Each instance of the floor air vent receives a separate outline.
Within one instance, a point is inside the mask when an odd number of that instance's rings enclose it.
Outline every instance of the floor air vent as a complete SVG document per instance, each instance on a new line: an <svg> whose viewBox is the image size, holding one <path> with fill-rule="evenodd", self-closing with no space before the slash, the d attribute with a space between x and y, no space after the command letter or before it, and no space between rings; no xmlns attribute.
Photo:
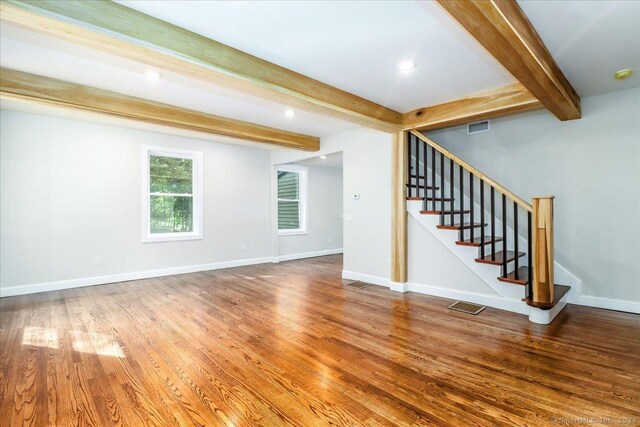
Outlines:
<svg viewBox="0 0 640 427"><path fill-rule="evenodd" d="M343 280L343 285L359 289L367 288L365 287L371 286L371 284L359 281L348 281L348 282Z"/></svg>
<svg viewBox="0 0 640 427"><path fill-rule="evenodd" d="M482 311L487 307L479 305L460 301L458 301L448 307L449 309L475 315L479 314Z"/></svg>

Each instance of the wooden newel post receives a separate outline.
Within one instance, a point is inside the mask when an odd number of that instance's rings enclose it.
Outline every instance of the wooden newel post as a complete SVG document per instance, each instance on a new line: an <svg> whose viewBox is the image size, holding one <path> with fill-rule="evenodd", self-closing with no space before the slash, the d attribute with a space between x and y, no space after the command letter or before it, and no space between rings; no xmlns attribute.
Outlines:
<svg viewBox="0 0 640 427"><path fill-rule="evenodd" d="M533 270L532 293L534 303L552 304L554 300L554 246L553 213L553 196L533 197Z"/></svg>

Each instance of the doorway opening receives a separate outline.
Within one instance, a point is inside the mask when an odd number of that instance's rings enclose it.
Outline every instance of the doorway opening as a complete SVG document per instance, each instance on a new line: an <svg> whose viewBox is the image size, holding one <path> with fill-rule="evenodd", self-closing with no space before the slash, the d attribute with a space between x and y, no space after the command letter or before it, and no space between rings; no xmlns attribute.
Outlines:
<svg viewBox="0 0 640 427"><path fill-rule="evenodd" d="M277 249L278 261L284 261L343 253L343 164L342 151L276 166L276 188L277 200L276 217L278 234Z"/></svg>

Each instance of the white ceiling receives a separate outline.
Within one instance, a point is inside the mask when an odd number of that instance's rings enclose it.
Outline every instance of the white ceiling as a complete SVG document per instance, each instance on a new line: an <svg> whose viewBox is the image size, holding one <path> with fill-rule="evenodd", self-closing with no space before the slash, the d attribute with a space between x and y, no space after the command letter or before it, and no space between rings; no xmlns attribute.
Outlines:
<svg viewBox="0 0 640 427"><path fill-rule="evenodd" d="M144 12L402 112L451 100L514 82L513 78L473 39L433 1L177 1L147 0L119 2ZM150 83L142 77L148 67L143 64L4 23L0 24L0 66L101 88L209 113L317 136L323 136L355 128L352 123L300 111L290 120L283 115L286 106L165 71L160 82ZM580 96L596 94L640 85L640 1L524 1L521 5ZM635 76L619 83L612 78L613 71L635 67ZM394 65L405 58L415 61L418 67L407 73L399 72Z"/></svg>
<svg viewBox="0 0 640 427"><path fill-rule="evenodd" d="M401 112L448 101L482 91L506 85L515 81L493 58L434 2L404 1L183 1L146 0L118 2L132 8L187 29ZM418 66L409 73L398 72L395 65L402 60L413 60Z"/></svg>
<svg viewBox="0 0 640 427"><path fill-rule="evenodd" d="M307 159L295 162L297 164L303 164L317 166L321 167L342 168L343 166L343 157L342 152L328 154L323 156L324 158L318 155L315 155Z"/></svg>
<svg viewBox="0 0 640 427"><path fill-rule="evenodd" d="M519 4L536 29L560 67L580 96L588 96L640 86L640 1L592 1L558 0L553 1L541 0L519 0ZM617 70L633 67L635 74L625 81L616 81L612 76Z"/></svg>
<svg viewBox="0 0 640 427"><path fill-rule="evenodd" d="M285 118L284 112L287 106L268 101L163 70L161 79L156 82L148 82L143 73L149 68L144 64L64 41L2 22L0 26L0 66L90 86L204 112L246 121L277 128L317 136L322 136L356 128L355 124L299 110L293 119Z"/></svg>

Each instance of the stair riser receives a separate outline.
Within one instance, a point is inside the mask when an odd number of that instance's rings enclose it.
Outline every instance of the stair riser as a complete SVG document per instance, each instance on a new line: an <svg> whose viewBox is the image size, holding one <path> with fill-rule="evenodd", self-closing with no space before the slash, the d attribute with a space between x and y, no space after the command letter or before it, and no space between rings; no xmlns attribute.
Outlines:
<svg viewBox="0 0 640 427"><path fill-rule="evenodd" d="M504 251L496 251L496 255L494 260L490 259L491 253L487 254L485 250L485 256L483 259L482 257L476 258L476 262L489 264L496 265L503 265ZM516 259L518 262L519 266L522 266L523 259L521 258L527 255L523 252L518 252L518 256L512 251L507 251L506 262L508 268L511 262L515 264Z"/></svg>

